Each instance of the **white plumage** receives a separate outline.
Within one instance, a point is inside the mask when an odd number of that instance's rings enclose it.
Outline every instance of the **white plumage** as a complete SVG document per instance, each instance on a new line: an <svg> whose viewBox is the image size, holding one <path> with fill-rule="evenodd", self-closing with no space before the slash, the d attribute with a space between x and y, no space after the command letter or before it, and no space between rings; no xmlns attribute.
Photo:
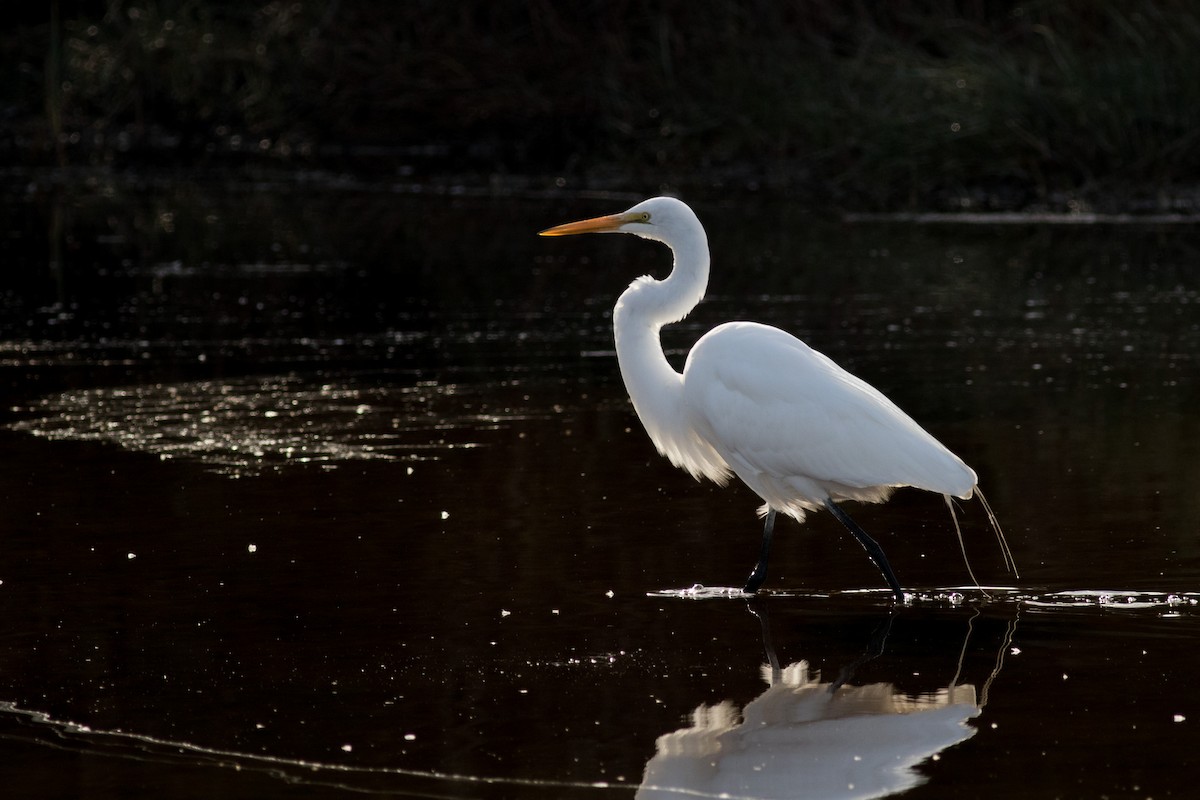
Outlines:
<svg viewBox="0 0 1200 800"><path fill-rule="evenodd" d="M557 226L541 233L552 236L591 232L624 232L665 243L674 253L674 269L664 281L641 276L619 297L613 316L618 362L634 408L659 452L694 476L725 483L732 472L763 498L767 520L760 559L745 589L755 592L763 581L776 511L803 521L806 511L826 508L836 515L865 546L901 600L903 596L880 547L835 504L842 499L881 503L896 487L909 486L968 500L977 490L976 473L877 390L783 330L751 322L726 322L703 336L691 350L681 375L667 362L658 337L662 326L682 319L704 297L709 271L709 253L704 229L690 207L671 197L650 198L623 213Z"/></svg>
<svg viewBox="0 0 1200 800"><path fill-rule="evenodd" d="M975 473L877 390L838 367L833 361L778 328L742 322L721 325L700 339L690 354L682 377L684 407L692 428L715 449L734 472L763 498L767 505L802 520L805 511L821 509L826 498L878 502L887 498L895 487L910 486L968 499L976 483Z"/></svg>

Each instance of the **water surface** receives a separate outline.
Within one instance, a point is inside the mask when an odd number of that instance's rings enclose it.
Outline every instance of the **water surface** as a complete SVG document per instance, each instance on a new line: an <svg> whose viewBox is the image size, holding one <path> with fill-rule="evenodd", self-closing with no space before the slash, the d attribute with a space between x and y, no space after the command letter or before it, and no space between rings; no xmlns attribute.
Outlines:
<svg viewBox="0 0 1200 800"><path fill-rule="evenodd" d="M547 225L626 207L629 198L492 199L312 180L232 184L67 175L9 187L0 298L0 360L5 390L0 430L4 557L0 561L0 777L15 793L91 797L661 797L1092 796L1189 796L1197 703L1192 688L1200 583L1200 426L1197 421L1200 303L1195 230L1187 224L996 225L839 220L775 202L695 202L714 247L710 299L663 338L677 365L700 333L725 319L754 319L786 327L888 394L976 469L1022 569L1009 575L980 507L967 502L959 514L979 588L971 586L942 499L911 490L852 514L884 547L912 602L896 609L863 551L826 515L781 523L766 597L752 603L734 593L758 554L757 499L744 488L699 485L656 455L625 398L611 346L610 305L632 277L667 271L666 251L630 237L536 238Z"/></svg>

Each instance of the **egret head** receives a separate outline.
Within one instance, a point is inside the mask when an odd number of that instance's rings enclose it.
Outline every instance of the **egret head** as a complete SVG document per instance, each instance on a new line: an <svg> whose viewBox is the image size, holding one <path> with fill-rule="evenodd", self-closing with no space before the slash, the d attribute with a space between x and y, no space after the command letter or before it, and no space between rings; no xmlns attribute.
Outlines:
<svg viewBox="0 0 1200 800"><path fill-rule="evenodd" d="M630 233L649 239L668 242L673 241L686 229L692 230L701 229L695 215L687 205L677 199L663 196L642 201L624 212L556 226L540 232L541 236L561 236L597 232L613 232Z"/></svg>

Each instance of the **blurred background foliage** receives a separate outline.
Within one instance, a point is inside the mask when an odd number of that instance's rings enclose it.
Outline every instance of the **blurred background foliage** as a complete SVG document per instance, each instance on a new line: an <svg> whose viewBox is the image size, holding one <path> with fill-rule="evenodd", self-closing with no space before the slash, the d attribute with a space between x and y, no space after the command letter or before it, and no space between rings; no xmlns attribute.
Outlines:
<svg viewBox="0 0 1200 800"><path fill-rule="evenodd" d="M1200 6L1187 0L900 0L896 2L671 0L650 3L621 0L372 3L365 0L235 3L198 0L54 0L14 7L0 40L6 54L0 69L0 160L11 164L222 167L249 164L331 168L419 180L455 179L582 188L676 187L773 190L856 208L930 207L983 209L1118 202L1125 208L1191 207L1200 167Z"/></svg>

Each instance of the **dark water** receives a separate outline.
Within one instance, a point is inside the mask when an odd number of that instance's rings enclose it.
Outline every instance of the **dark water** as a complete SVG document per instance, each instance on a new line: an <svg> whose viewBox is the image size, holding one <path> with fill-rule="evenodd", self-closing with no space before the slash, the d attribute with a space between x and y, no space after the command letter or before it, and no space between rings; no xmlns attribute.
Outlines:
<svg viewBox="0 0 1200 800"><path fill-rule="evenodd" d="M695 202L715 250L710 299L663 338L679 360L701 331L732 317L787 327L887 393L977 470L1022 571L1008 575L977 503L960 513L972 566L992 599L971 586L941 498L903 490L887 505L853 508L856 519L880 540L913 601L897 609L861 549L826 514L780 525L768 595L750 603L718 588L740 585L758 553L757 499L745 488L699 485L656 455L627 403L612 352L609 309L635 275L666 270L666 251L630 237L536 238L550 224L625 208L631 198L494 199L307 178L229 185L68 174L9 181L0 277L0 499L0 782L13 796L78 797L814 797L1192 797L1200 700L1194 689L1200 610L1199 240L1194 225L935 225L836 222L781 204Z"/></svg>

